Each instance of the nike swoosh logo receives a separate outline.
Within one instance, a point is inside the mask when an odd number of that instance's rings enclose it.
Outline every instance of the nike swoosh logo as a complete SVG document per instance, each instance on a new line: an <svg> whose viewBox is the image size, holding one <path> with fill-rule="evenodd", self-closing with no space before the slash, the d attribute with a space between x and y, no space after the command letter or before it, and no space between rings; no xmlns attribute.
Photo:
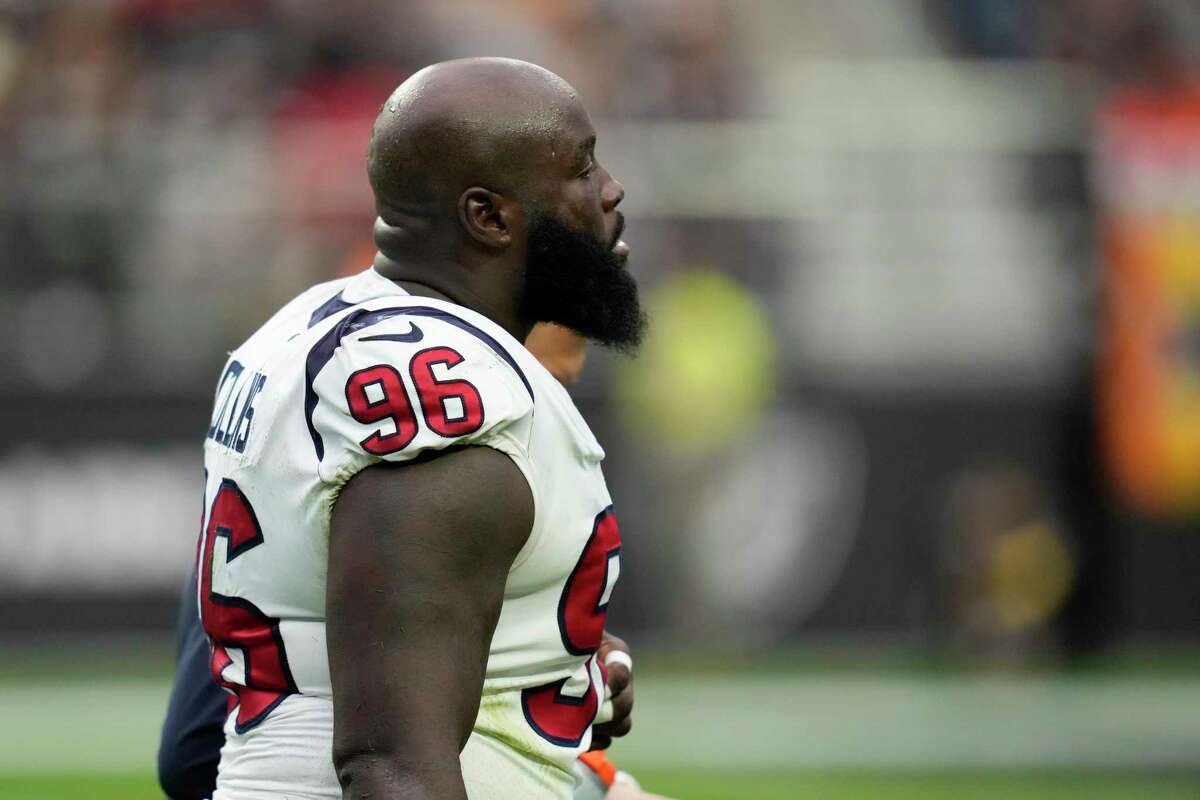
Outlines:
<svg viewBox="0 0 1200 800"><path fill-rule="evenodd" d="M422 331L415 323L410 323L411 327L410 331L406 333L394 334L381 334L367 337L363 337L360 341L390 341L410 343L420 341L425 337Z"/></svg>

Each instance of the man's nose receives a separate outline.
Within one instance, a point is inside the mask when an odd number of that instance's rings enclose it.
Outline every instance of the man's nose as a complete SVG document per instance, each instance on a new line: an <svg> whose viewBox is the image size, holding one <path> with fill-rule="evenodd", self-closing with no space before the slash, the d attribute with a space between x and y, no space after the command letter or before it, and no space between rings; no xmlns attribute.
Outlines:
<svg viewBox="0 0 1200 800"><path fill-rule="evenodd" d="M610 177L609 181L606 184L602 193L602 198L603 208L605 212L611 211L621 203L625 195L625 191L623 185L618 181Z"/></svg>

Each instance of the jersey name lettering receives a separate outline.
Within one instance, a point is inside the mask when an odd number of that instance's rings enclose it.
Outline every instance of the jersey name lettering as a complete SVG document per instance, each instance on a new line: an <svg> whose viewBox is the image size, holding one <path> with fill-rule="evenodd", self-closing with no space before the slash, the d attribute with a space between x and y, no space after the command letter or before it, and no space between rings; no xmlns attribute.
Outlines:
<svg viewBox="0 0 1200 800"><path fill-rule="evenodd" d="M246 374L244 366L236 360L231 360L219 382L213 417L206 434L207 438L238 453L244 452L249 436L254 413L254 401L266 382L266 376L260 372Z"/></svg>

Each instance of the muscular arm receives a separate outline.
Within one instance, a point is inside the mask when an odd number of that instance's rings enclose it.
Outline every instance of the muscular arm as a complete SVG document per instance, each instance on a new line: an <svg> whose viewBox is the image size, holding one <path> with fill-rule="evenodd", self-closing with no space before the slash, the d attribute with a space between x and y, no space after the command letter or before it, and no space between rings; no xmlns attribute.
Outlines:
<svg viewBox="0 0 1200 800"><path fill-rule="evenodd" d="M466 798L458 757L477 715L490 641L500 612L507 572L533 526L533 500L525 478L509 457L489 448L470 447L449 451L433 459L402 465L379 464L361 472L345 486L332 513L326 604L329 654L335 715L334 762L345 798Z"/></svg>

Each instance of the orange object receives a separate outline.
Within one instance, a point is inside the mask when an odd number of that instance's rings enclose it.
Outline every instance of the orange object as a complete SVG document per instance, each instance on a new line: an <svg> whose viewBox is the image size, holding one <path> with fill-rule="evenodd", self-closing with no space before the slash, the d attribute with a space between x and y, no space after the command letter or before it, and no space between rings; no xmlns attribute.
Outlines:
<svg viewBox="0 0 1200 800"><path fill-rule="evenodd" d="M1200 512L1200 373L1195 366L1200 340L1200 219L1194 186L1200 185L1200 85L1157 90L1133 90L1115 95L1101 110L1096 168L1100 198L1105 292L1099 383L1100 426L1108 472L1124 501L1135 509L1155 515L1176 515Z"/></svg>
<svg viewBox="0 0 1200 800"><path fill-rule="evenodd" d="M607 757L604 751L595 750L586 752L580 755L579 760L595 773L601 780L606 787L612 787L617 774L617 768Z"/></svg>

